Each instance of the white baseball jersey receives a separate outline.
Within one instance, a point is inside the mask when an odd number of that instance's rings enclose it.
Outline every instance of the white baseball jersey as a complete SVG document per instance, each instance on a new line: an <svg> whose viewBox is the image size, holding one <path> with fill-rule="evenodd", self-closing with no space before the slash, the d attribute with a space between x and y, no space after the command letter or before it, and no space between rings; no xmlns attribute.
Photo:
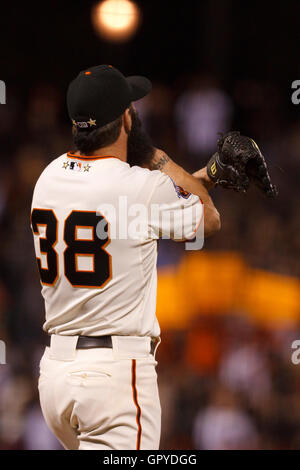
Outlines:
<svg viewBox="0 0 300 470"><path fill-rule="evenodd" d="M36 255L42 283L42 294L45 300L46 320L44 330L50 334L95 336L108 335L146 336L157 337L160 331L156 315L156 285L157 238L169 230L171 238L182 240L192 238L203 214L202 205L198 197L187 193L173 183L171 179L161 172L134 167L114 157L92 157L80 158L68 152L50 163L42 173L36 184L33 197L31 219Z"/></svg>

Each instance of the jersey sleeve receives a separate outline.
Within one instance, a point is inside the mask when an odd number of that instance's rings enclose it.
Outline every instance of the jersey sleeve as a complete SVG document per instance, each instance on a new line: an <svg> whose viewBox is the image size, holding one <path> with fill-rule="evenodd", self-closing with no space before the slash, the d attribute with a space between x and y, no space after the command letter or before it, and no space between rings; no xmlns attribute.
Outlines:
<svg viewBox="0 0 300 470"><path fill-rule="evenodd" d="M170 238L176 241L190 240L194 238L202 220L203 216L203 205L199 197L186 191L175 183L172 179L163 173L158 172L148 203L149 222L148 231L150 238Z"/></svg>

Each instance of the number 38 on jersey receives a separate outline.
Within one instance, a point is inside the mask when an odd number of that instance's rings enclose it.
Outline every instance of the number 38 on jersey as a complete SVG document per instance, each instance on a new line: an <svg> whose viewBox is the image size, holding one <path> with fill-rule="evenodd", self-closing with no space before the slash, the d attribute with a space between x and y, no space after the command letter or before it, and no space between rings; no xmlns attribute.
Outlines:
<svg viewBox="0 0 300 470"><path fill-rule="evenodd" d="M108 236L109 230L108 224L104 217L98 213L86 211L72 211L65 220L59 222L54 211L49 209L34 208L32 212L31 217L31 221L33 233L39 238L39 246L40 256L36 257L42 285L54 286L60 275L64 275L72 286L76 288L102 288L111 278L111 256L105 249L110 241ZM63 240L66 248L61 252L57 251L56 246L58 242L59 224L63 223ZM107 239L101 239L97 237L96 232L97 224L104 219L104 229L107 234ZM60 263L63 263L63 269L59 269Z"/></svg>

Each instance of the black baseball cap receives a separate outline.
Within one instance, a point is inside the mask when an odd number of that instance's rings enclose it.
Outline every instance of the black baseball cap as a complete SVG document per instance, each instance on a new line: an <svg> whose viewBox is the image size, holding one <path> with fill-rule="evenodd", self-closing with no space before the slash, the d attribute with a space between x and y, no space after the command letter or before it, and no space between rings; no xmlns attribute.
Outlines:
<svg viewBox="0 0 300 470"><path fill-rule="evenodd" d="M152 86L150 80L141 76L134 76L126 77L118 70L110 65L98 65L80 72L76 78L70 83L67 93L67 104L69 116L75 126L80 130L92 130L105 125L113 121L123 114L129 106L131 102L139 100L148 94L151 90Z"/></svg>

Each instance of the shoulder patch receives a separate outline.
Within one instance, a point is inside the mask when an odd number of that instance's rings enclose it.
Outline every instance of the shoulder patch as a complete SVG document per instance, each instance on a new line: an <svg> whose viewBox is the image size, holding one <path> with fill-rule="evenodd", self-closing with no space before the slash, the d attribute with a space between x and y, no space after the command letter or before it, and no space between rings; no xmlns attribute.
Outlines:
<svg viewBox="0 0 300 470"><path fill-rule="evenodd" d="M191 195L191 193L186 191L180 186L177 185L172 178L170 178L173 184L178 197L178 198L182 197L180 198L188 199Z"/></svg>
<svg viewBox="0 0 300 470"><path fill-rule="evenodd" d="M65 161L67 162L63 162L63 164L62 168L66 170L80 171L89 172L89 171L91 167L88 162L86 163L84 163L76 161Z"/></svg>

